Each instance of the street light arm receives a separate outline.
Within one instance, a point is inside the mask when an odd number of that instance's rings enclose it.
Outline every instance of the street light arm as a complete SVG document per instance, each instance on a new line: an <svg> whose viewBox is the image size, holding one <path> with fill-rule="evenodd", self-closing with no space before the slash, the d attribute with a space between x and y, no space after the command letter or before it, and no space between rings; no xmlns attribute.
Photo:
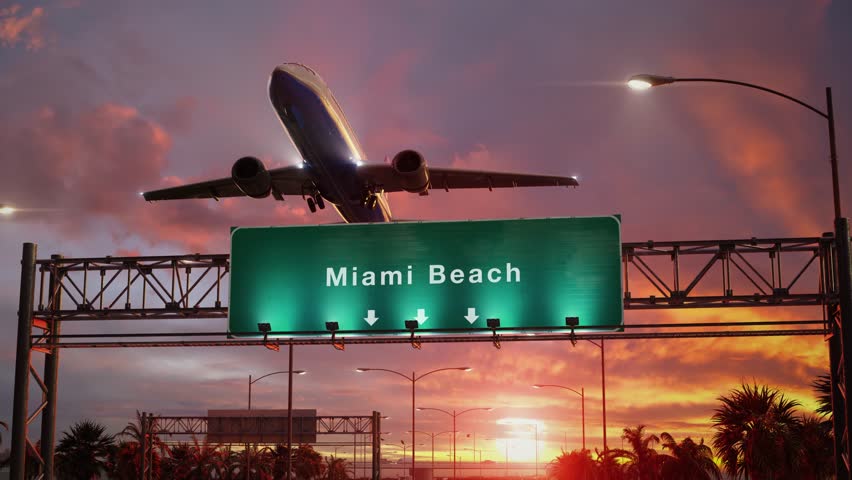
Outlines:
<svg viewBox="0 0 852 480"><path fill-rule="evenodd" d="M830 119L828 113L824 112L817 108L789 95L783 93L776 90L758 85L740 81L714 78L675 78L672 82L705 82L731 84L759 90L784 98L800 105L810 110L826 119Z"/></svg>
<svg viewBox="0 0 852 480"><path fill-rule="evenodd" d="M572 391L574 393L582 397L583 396L585 396L580 392L572 388L566 386L551 384L537 384L533 386L537 388L550 387L559 388Z"/></svg>
<svg viewBox="0 0 852 480"><path fill-rule="evenodd" d="M429 410L438 411L448 415L452 417L456 416L452 413L442 409L429 407L418 407L417 410L422 411Z"/></svg>
<svg viewBox="0 0 852 480"><path fill-rule="evenodd" d="M382 371L395 374L404 378L409 381L417 381L414 378L397 371L381 368L359 368L355 370L358 371L366 372L373 371Z"/></svg>
<svg viewBox="0 0 852 480"><path fill-rule="evenodd" d="M413 381L417 381L427 376L438 372L451 370L468 371L470 367L447 367L433 370L420 375L413 379Z"/></svg>
<svg viewBox="0 0 852 480"><path fill-rule="evenodd" d="M291 373L288 371L276 371L278 372L274 372L264 375L253 380L249 383L253 384L262 379L273 375ZM301 370L300 370L294 370L293 373L296 374L301 374L305 372Z"/></svg>
<svg viewBox="0 0 852 480"><path fill-rule="evenodd" d="M455 416L459 416L465 413L472 411L480 410L489 411L493 410L492 408L488 407L475 407L477 408L472 408L458 412Z"/></svg>

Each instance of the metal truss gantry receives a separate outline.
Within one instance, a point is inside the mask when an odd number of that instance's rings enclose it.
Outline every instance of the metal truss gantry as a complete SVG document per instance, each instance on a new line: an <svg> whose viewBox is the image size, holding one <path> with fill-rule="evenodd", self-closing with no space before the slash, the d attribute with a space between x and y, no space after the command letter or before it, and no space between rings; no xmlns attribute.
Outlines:
<svg viewBox="0 0 852 480"><path fill-rule="evenodd" d="M318 435L344 434L351 435L355 438L353 445L357 452L357 435L370 435L372 458L372 480L381 480L381 414L374 411L371 416L335 416L293 417L294 422L299 424L298 431L310 431ZM150 467L153 463L156 439L163 436L182 435L206 435L208 431L209 418L204 416L157 416L143 411L141 418L142 447L143 455L141 466L142 473L141 478L145 480L153 480L153 471ZM240 417L242 424L251 426L250 431L265 432L262 434L282 437L286 436L288 432L267 432L263 427L264 422L269 421L268 417ZM312 423L313 428L305 429L304 423Z"/></svg>
<svg viewBox="0 0 852 480"><path fill-rule="evenodd" d="M53 453L59 352L64 348L174 347L267 345L261 340L227 338L225 332L104 333L103 321L209 319L219 322L228 316L223 296L230 267L228 254L204 254L138 257L65 258L54 255L50 259L36 260L36 245L27 242L23 250L12 437L12 480L23 480L27 452L40 464L38 478L53 479ZM819 237L623 243L622 247L624 309L631 310L750 307L821 306L823 318L815 320L624 325L625 332L585 333L580 325L576 332L500 336L501 341L719 337L723 336L822 335L829 338L836 433L837 448L847 466L848 458L845 375L848 358L840 333L840 319L837 248L832 234ZM421 343L492 341L487 335L422 336ZM96 332L71 335L61 334L60 327L63 322L82 322L98 325ZM41 405L32 413L27 409L30 375L43 392ZM38 453L28 438L28 424L42 414L41 448ZM407 337L347 337L346 343L408 343ZM331 344L326 337L281 339L284 344ZM31 364L31 352L44 353L46 360L42 377Z"/></svg>

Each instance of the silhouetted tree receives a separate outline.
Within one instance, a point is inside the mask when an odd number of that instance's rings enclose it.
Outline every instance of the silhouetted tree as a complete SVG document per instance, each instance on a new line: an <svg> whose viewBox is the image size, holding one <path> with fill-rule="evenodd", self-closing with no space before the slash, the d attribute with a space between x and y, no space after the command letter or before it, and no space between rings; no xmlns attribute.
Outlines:
<svg viewBox="0 0 852 480"><path fill-rule="evenodd" d="M825 416L830 423L833 411L832 409L831 388L830 374L823 374L818 376L811 384L817 396L818 407L816 413L821 416Z"/></svg>
<svg viewBox="0 0 852 480"><path fill-rule="evenodd" d="M832 427L830 423L823 422L819 417L804 415L800 418L796 433L798 439L797 443L800 449L795 472L795 478L801 480L820 480L833 478L834 468L833 436L831 431Z"/></svg>
<svg viewBox="0 0 852 480"><path fill-rule="evenodd" d="M143 420L141 413L137 410L135 422L128 422L124 429L115 436L126 438L117 448L110 463L113 477L121 479L138 477L138 473L142 462L142 450L143 438L141 425ZM161 479L162 469L162 458L167 452L168 448L157 436L148 434L148 439L153 449L149 465L154 479ZM125 477L133 471L137 472L135 476Z"/></svg>
<svg viewBox="0 0 852 480"><path fill-rule="evenodd" d="M662 448L669 451L669 455L661 457L661 470L662 478L669 480L721 480L721 471L714 461L711 448L704 444L703 438L696 444L689 436L679 443L675 441L674 437L665 431L660 436Z"/></svg>
<svg viewBox="0 0 852 480"><path fill-rule="evenodd" d="M223 454L230 477L236 480L248 478L252 480L271 480L274 478L285 478L285 476L273 476L273 460L270 448L265 448L259 449L255 446L251 446L238 452L232 451L229 447L224 450ZM249 478L245 476L246 469L250 470Z"/></svg>
<svg viewBox="0 0 852 480"><path fill-rule="evenodd" d="M57 474L63 479L74 480L89 480L98 478L100 474L108 471L107 462L110 451L114 445L113 437L106 434L104 426L96 422L88 420L83 420L72 425L69 431L65 431L56 449L55 461Z"/></svg>
<svg viewBox="0 0 852 480"><path fill-rule="evenodd" d="M582 449L569 452L562 451L560 455L550 462L547 468L547 473L548 477L554 480L593 480L597 478L599 468L596 462L592 458L589 450Z"/></svg>
<svg viewBox="0 0 852 480"><path fill-rule="evenodd" d="M794 409L801 404L797 401L788 399L776 389L763 386L743 384L740 389L732 390L728 395L717 398L723 404L715 410L712 420L715 430L713 444L721 459L725 472L737 478L747 478L751 480L778 480L794 474L796 464L799 458L799 450L797 430L800 424L799 420L794 414Z"/></svg>
<svg viewBox="0 0 852 480"><path fill-rule="evenodd" d="M327 473L326 480L349 480L349 475L347 461L344 459L331 456L327 458L326 471Z"/></svg>
<svg viewBox="0 0 852 480"><path fill-rule="evenodd" d="M651 480L659 478L660 464L662 460L651 445L659 443L660 439L655 434L645 434L645 425L639 425L632 428L624 428L622 437L627 441L631 448L630 450L617 450L617 454L626 461L626 473L628 478L639 480Z"/></svg>
<svg viewBox="0 0 852 480"><path fill-rule="evenodd" d="M303 444L298 446L293 452L292 467L295 478L306 480L312 480L320 478L324 476L326 472L326 465L323 461L322 455L315 451L312 446Z"/></svg>
<svg viewBox="0 0 852 480"><path fill-rule="evenodd" d="M220 445L213 445L206 442L199 442L195 437L192 444L184 443L172 447L168 458L163 460L163 478L178 480L207 480L212 478L219 479L226 478L229 474L224 452L220 449Z"/></svg>

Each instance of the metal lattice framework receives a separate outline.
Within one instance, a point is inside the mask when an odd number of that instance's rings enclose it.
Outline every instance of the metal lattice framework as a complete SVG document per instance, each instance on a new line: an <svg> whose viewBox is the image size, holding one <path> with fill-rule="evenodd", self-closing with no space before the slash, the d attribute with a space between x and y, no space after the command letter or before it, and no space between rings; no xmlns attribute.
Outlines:
<svg viewBox="0 0 852 480"><path fill-rule="evenodd" d="M662 242L643 242L623 243L622 250L624 269L624 309L637 309L778 306L822 305L832 300L832 291L826 289L826 282L834 276L831 256L833 236L823 237ZM78 258L56 258L38 261L37 303L34 314L37 319L55 319L65 321L143 319L228 318L222 295L230 268L229 256L225 254L196 254L177 256ZM48 301L62 290L67 307L57 309ZM685 259L698 261L702 266L692 273ZM60 279L51 290L46 281L51 274ZM669 259L660 266L652 263L661 259ZM788 268L792 272L788 277L781 275Z"/></svg>
<svg viewBox="0 0 852 480"><path fill-rule="evenodd" d="M302 422L311 422L315 424L315 428L310 431L319 435L324 434L374 434L373 424L374 416L317 416L315 417L294 417L293 421L297 423ZM146 433L153 435L207 435L208 416L158 416L150 415L146 427ZM256 417L240 417L242 421L256 426L253 431L261 431L261 424L269 418L258 416ZM264 432L272 435L286 435L286 431L281 432ZM302 431L306 429L293 428L297 431Z"/></svg>
<svg viewBox="0 0 852 480"><path fill-rule="evenodd" d="M12 458L24 458L27 450L41 466L34 478L53 478L53 451L59 350L67 348L166 347L210 346L259 346L276 347L280 344L331 344L329 335L277 340L275 346L263 340L226 338L226 332L105 333L102 321L208 319L218 322L227 317L226 293L230 266L228 254L133 257L68 258L57 256L36 261L35 244L24 244L24 250L16 368L15 409L12 440ZM562 333L538 332L532 336L494 330L492 335L453 334L418 338L418 342L493 342L498 348L501 341L580 340L604 340L650 338L744 337L779 335L824 335L829 339L834 393L845 401L845 359L841 339L837 253L833 236L822 237L623 243L623 305L626 310L723 307L819 306L824 318L815 320L676 324L668 323L624 325L624 332L584 332L582 327ZM162 417L162 428L196 431L202 423L192 424L192 417ZM92 333L65 335L59 329L64 322L93 322L99 325ZM342 429L348 433L360 433L367 426L329 417L322 430ZM26 410L30 377L42 388L42 402L32 414ZM346 343L406 343L414 340L399 336L345 338ZM37 452L28 436L28 424L42 414L41 451ZM45 354L44 374L40 376L31 363L32 351ZM835 409L835 422L845 426L844 409ZM848 465L847 435L842 435L842 457Z"/></svg>
<svg viewBox="0 0 852 480"><path fill-rule="evenodd" d="M369 416L334 416L294 417L293 421L300 424L293 431L309 431L318 435L346 434L353 435L354 440L353 445L356 450L358 444L357 435L369 435L372 455L372 480L381 480L381 416L378 411ZM177 435L204 435L208 434L209 416L157 416L143 411L141 417L141 428L143 447L142 463L140 467L142 479L148 480L153 478L153 456L157 437ZM263 425L270 418L259 416L254 417L239 417L242 425L248 426L248 431L261 432L265 435L276 436L286 436L287 432L267 431ZM311 429L304 428L305 423L313 424Z"/></svg>

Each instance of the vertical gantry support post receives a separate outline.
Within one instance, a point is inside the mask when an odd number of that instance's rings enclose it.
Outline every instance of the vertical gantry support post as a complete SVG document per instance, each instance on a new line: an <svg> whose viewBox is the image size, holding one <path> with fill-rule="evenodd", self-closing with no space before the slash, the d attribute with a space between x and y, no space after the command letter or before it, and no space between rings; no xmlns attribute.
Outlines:
<svg viewBox="0 0 852 480"><path fill-rule="evenodd" d="M294 356L292 338L288 346L288 393L287 420L288 424L287 429L287 436L288 454L286 460L287 480L292 479L292 464L293 454L292 450L293 442L293 414L292 410L293 390L293 362ZM302 424L300 421L300 428Z"/></svg>
<svg viewBox="0 0 852 480"><path fill-rule="evenodd" d="M839 264L837 260L838 243L832 235L826 234L820 242L820 290L825 296L834 299L824 305L824 317L826 321L826 329L829 333L828 339L830 364L829 373L831 391L833 443L835 478L842 479L848 478L848 469L844 460L844 452L846 443L843 433L846 420L846 412L844 400L845 385L843 366L843 331L841 327L841 314L839 302L838 269Z"/></svg>
<svg viewBox="0 0 852 480"><path fill-rule="evenodd" d="M46 406L42 413L41 434L41 454L44 461L44 480L54 480L54 459L56 412L59 360L60 349L51 348L45 357L44 370L44 383L46 387ZM47 342L50 347L54 346L57 342L56 336L60 335L60 322L58 313L61 309L61 285L63 273L59 265L60 255L52 255L48 286L48 309L51 313L51 317L47 321L50 333L50 337Z"/></svg>
<svg viewBox="0 0 852 480"><path fill-rule="evenodd" d="M372 480L381 480L381 416L379 412L373 410L372 419Z"/></svg>
<svg viewBox="0 0 852 480"><path fill-rule="evenodd" d="M837 388L841 394L838 402L833 402L834 415L842 415L835 424L835 438L839 438L840 454L840 461L835 462L837 467L843 467L842 471L838 471L838 478L850 478L850 462L849 435L852 430L850 411L850 398L847 388L849 375L852 371L852 317L852 258L850 254L850 240L849 221L845 218L838 218L835 222L835 239L837 247L837 259L840 317L839 328L833 326L833 331L839 331L838 340L830 344L830 350L833 344L837 351L836 342L840 344L840 355L830 353L831 361L838 360L838 365L832 365L832 383L839 379L840 385L832 385L832 393ZM838 372L837 379L834 372Z"/></svg>
<svg viewBox="0 0 852 480"><path fill-rule="evenodd" d="M28 398L31 351L31 335L33 311L35 275L35 266L37 250L37 245L33 243L24 243L21 264L21 276L18 318L18 328L13 407L10 480L24 480L26 475Z"/></svg>

